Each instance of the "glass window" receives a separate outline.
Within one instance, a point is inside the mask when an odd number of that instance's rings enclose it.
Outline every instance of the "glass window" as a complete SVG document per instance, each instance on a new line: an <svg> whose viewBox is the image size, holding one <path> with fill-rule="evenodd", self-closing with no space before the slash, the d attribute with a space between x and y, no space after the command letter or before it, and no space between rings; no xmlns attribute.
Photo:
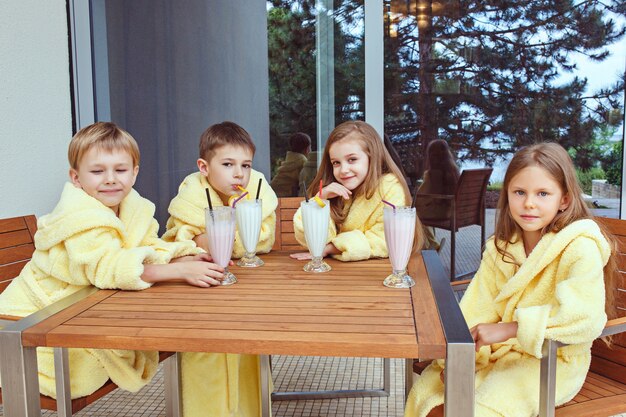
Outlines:
<svg viewBox="0 0 626 417"><path fill-rule="evenodd" d="M557 141L569 151L579 172L579 177L592 208L601 207L599 214L618 216L624 122L624 79L626 60L626 42L622 34L626 21L617 1L561 2L526 1L522 2L454 0L418 1L385 0L385 128L395 147L403 157L405 171L416 183L424 172L426 149L432 140L443 139L449 144L461 169L485 166L493 166L492 183L501 182L511 155L520 147L542 141Z"/></svg>
<svg viewBox="0 0 626 417"><path fill-rule="evenodd" d="M326 139L334 127L343 121L353 119L364 119L365 90L364 67L364 7L362 1L336 1L276 0L267 2L270 109L270 139L273 186L279 196L289 196L302 195L303 184L309 184L316 173L320 155ZM303 133L311 139L310 149L306 149Z"/></svg>

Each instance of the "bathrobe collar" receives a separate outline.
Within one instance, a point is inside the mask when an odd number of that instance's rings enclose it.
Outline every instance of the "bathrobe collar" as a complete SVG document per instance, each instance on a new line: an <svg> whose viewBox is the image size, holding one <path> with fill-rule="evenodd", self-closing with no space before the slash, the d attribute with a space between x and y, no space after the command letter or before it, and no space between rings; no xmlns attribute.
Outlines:
<svg viewBox="0 0 626 417"><path fill-rule="evenodd" d="M143 198L133 189L120 204L120 217L118 218L113 211L69 182L65 184L59 203L51 213L41 217L38 222L38 230L35 236L38 249L47 250L76 234L99 227L110 227L118 233L127 247L136 247L141 242L154 217L155 209L154 204Z"/></svg>
<svg viewBox="0 0 626 417"><path fill-rule="evenodd" d="M526 258L523 242L519 235L514 236L513 243L506 246L506 251L511 254L517 263L522 264L501 289L495 301L500 302L524 291L528 284L541 273L544 268L554 261L574 239L583 236L594 240L600 249L604 262L610 257L611 251L609 246L596 223L589 219L584 219L573 222L557 233L552 232L544 235L530 254ZM498 267L507 268L513 267L508 263L497 262Z"/></svg>

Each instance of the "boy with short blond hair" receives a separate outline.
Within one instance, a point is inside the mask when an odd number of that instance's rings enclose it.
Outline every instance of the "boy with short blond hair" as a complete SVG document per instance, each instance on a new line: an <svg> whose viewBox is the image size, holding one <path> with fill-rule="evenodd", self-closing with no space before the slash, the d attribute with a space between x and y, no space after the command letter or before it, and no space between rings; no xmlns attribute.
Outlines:
<svg viewBox="0 0 626 417"><path fill-rule="evenodd" d="M263 174L252 169L255 146L248 132L233 122L223 122L209 127L201 136L197 164L199 171L186 177L180 186L178 195L171 202L168 210L171 216L167 223L167 230L163 238L169 241L186 241L193 240L204 249L208 249L205 232L205 210L208 206L205 189L209 192L213 207L228 205L247 189L251 198L255 198L260 179L262 183L259 197L262 201L262 224L256 253L268 253L273 246L276 219L275 212L278 202L276 195L266 181ZM183 353L182 358L182 386L183 412L185 417L209 416L253 417L261 415L260 364L258 356L216 353ZM244 256L245 250L237 231L232 256L238 258Z"/></svg>
<svg viewBox="0 0 626 417"><path fill-rule="evenodd" d="M59 202L52 213L41 217L38 222L38 230L34 238L35 250L31 260L0 296L0 314L25 317L87 286L110 289L139 290L147 288L157 281L182 280L193 285L205 287L217 285L224 269L207 261L209 257L189 242L168 243L158 238L158 224L154 218L155 206L132 189L139 169L139 149L132 136L112 123L99 122L80 130L73 138L69 145L70 182L65 185ZM114 350L69 349L72 398L81 397L93 393L110 379L123 389L137 391L149 382L155 373L158 362L158 352ZM54 366L52 349L42 348L37 350L40 392L55 398Z"/></svg>

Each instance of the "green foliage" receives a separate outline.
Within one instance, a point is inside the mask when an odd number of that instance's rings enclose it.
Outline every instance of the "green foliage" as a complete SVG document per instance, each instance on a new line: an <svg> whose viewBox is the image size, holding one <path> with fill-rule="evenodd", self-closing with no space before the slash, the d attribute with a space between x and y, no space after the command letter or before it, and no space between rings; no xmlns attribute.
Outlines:
<svg viewBox="0 0 626 417"><path fill-rule="evenodd" d="M595 167L590 169L586 170L577 169L576 172L579 183L585 194L591 195L592 189L592 179L605 179L605 172L599 167Z"/></svg>
<svg viewBox="0 0 626 417"><path fill-rule="evenodd" d="M612 145L611 150L607 158L603 163L603 167L605 171L606 175L607 183L620 186L622 181L622 172L623 150L623 142L617 142Z"/></svg>
<svg viewBox="0 0 626 417"><path fill-rule="evenodd" d="M503 182L499 181L500 182L495 182L491 183L487 186L487 190L490 191L495 191L502 190L503 184Z"/></svg>

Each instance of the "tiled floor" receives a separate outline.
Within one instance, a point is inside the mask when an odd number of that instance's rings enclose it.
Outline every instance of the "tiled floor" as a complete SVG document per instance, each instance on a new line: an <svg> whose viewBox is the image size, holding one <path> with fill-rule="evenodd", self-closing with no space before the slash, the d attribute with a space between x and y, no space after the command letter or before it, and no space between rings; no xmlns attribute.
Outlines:
<svg viewBox="0 0 626 417"><path fill-rule="evenodd" d="M372 359L320 358L273 356L273 376L276 391L291 391L371 388L381 388L383 384L382 369L382 359ZM403 415L404 382L403 377L403 360L392 360L391 396L387 397L338 399L309 401L275 401L272 408L274 417L395 417ZM117 390L77 414L76 417L159 417L164 416L164 404L162 374L160 370L153 382L138 393L134 394ZM480 260L480 227L470 226L457 232L457 274L476 270ZM446 237L447 242L440 253L444 263L448 268L450 256L450 239L449 232L437 230L437 238ZM493 221L496 210L487 210L487 225L486 236L493 234ZM56 416L55 412L43 412L44 417ZM614 217L613 211L602 214ZM616 417L626 417L625 413Z"/></svg>
<svg viewBox="0 0 626 417"><path fill-rule="evenodd" d="M383 388L383 368L381 359L362 359L274 356L272 362L275 391L296 391ZM403 398L404 388L402 360L391 360L391 393L390 397L358 398L306 401L298 400L273 402L272 415L276 417L394 417L403 415ZM164 404L162 371L160 369L152 383L136 394L117 390L76 414L75 417L164 417ZM42 417L56 417L56 412L44 411Z"/></svg>

